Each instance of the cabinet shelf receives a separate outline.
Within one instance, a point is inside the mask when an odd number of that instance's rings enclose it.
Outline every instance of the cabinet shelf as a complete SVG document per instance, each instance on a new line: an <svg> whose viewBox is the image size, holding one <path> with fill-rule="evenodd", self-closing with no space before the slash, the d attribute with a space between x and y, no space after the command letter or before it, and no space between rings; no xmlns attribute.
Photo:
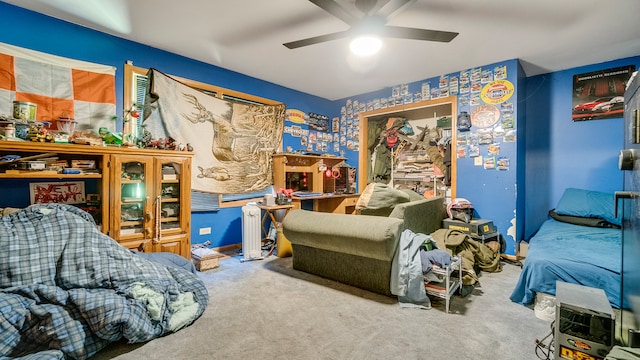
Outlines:
<svg viewBox="0 0 640 360"><path fill-rule="evenodd" d="M103 175L99 174L51 174L47 173L43 174L38 174L38 172L31 173L11 174L0 173L0 179L101 179Z"/></svg>
<svg viewBox="0 0 640 360"><path fill-rule="evenodd" d="M142 220L132 220L130 221L120 221L120 225L121 227L138 226L142 225Z"/></svg>

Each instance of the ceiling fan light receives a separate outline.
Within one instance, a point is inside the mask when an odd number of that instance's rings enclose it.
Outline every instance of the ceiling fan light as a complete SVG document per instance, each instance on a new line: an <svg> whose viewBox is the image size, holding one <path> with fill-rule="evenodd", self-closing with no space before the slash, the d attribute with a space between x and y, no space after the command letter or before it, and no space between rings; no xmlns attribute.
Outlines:
<svg viewBox="0 0 640 360"><path fill-rule="evenodd" d="M382 46L382 42L379 37L371 36L360 36L353 39L350 44L350 48L351 52L359 56L370 56L375 54L380 51Z"/></svg>

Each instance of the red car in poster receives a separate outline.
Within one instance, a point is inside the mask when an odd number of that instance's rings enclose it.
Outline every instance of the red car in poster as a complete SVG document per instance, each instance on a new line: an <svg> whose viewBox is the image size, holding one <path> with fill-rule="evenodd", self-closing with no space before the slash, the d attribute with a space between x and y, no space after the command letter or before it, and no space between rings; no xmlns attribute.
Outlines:
<svg viewBox="0 0 640 360"><path fill-rule="evenodd" d="M589 102L581 103L575 106L574 105L573 112L576 113L589 113L593 111L594 107L598 106L597 105L611 101L614 97L613 96L610 96L606 97L602 97Z"/></svg>

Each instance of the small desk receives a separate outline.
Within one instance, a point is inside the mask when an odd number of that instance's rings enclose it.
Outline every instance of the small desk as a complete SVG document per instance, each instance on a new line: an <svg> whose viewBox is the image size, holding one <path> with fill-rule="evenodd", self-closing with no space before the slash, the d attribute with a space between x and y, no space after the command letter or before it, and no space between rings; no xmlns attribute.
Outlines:
<svg viewBox="0 0 640 360"><path fill-rule="evenodd" d="M345 214L350 214L354 212L356 204L360 194L323 194L316 196L304 196L302 197L292 196L292 205L298 209L302 208L302 201L313 201L313 211L338 213Z"/></svg>
<svg viewBox="0 0 640 360"><path fill-rule="evenodd" d="M285 213L282 218L283 220L286 215L294 206L292 205L279 205L269 206L262 204L257 206L262 210L264 210L264 214L262 218L261 225L264 236L268 237L269 233L269 229L266 228L265 224L267 219L271 219L272 222L276 228L277 231L281 226L281 222L277 221L276 217L275 212L279 210L285 210ZM275 238L273 244L269 251L269 256L272 254L276 246L276 240Z"/></svg>

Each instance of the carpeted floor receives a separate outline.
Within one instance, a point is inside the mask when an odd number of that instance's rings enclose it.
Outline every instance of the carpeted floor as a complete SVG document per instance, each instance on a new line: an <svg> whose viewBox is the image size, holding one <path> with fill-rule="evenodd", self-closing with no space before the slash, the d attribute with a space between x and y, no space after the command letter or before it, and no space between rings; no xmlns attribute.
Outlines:
<svg viewBox="0 0 640 360"><path fill-rule="evenodd" d="M260 261L240 262L240 255L221 260L219 268L199 274L210 292L210 303L202 317L189 327L171 335L142 344L116 343L96 355L94 359L363 359L464 359L519 360L538 359L535 353L535 339L541 339L550 332L550 324L535 317L533 310L511 302L508 297L520 273L520 267L505 263L501 273L482 273L479 284L468 297L453 297L450 314L445 314L444 303L434 303L431 310L404 309L400 307L395 299L375 294L292 269L292 259L272 257Z"/></svg>

